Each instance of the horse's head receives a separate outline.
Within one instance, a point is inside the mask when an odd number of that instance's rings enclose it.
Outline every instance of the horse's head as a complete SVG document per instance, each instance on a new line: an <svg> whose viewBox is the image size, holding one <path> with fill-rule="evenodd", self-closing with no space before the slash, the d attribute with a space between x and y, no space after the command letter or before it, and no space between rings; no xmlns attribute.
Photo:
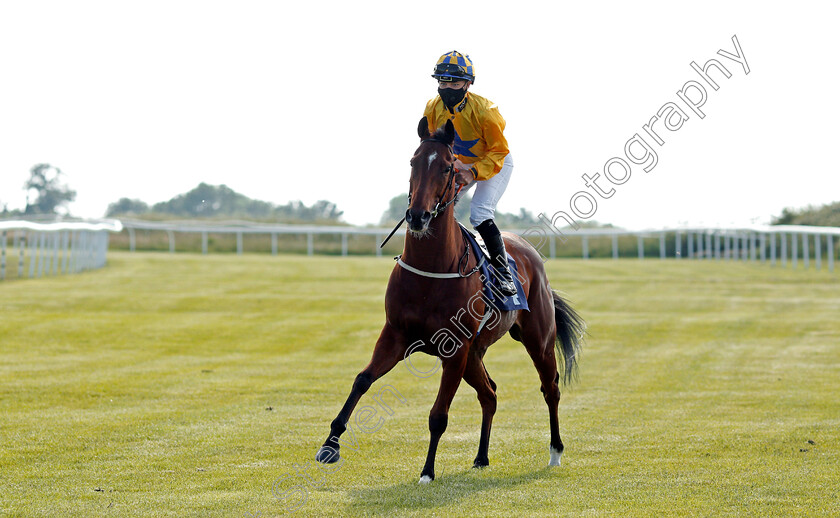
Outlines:
<svg viewBox="0 0 840 518"><path fill-rule="evenodd" d="M421 143L410 162L411 168L409 206L405 216L409 231L417 237L427 234L432 217L443 211L455 194L453 187L454 177L453 163L455 159L452 147L455 136L455 131L452 122L448 120L444 126L431 134L429 130L427 118L425 117L419 122L418 131Z"/></svg>

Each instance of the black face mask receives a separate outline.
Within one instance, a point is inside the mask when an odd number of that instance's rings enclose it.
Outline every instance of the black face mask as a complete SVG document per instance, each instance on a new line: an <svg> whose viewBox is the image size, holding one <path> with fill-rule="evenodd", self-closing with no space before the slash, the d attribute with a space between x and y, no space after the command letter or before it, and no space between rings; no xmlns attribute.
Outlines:
<svg viewBox="0 0 840 518"><path fill-rule="evenodd" d="M451 109L455 107L464 99L467 90L466 86L462 89L439 88L438 92L445 106Z"/></svg>

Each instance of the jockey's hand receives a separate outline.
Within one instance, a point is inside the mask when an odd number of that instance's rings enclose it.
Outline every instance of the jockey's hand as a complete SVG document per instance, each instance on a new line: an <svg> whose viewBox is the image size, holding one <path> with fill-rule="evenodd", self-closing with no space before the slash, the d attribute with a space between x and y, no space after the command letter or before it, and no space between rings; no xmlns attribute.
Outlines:
<svg viewBox="0 0 840 518"><path fill-rule="evenodd" d="M460 160L456 159L453 165L456 171L455 182L459 184L464 186L468 185L475 180L474 176L470 170L470 166L462 163Z"/></svg>
<svg viewBox="0 0 840 518"><path fill-rule="evenodd" d="M475 180L472 172L468 169L459 169L455 175L454 182L459 185L466 186Z"/></svg>

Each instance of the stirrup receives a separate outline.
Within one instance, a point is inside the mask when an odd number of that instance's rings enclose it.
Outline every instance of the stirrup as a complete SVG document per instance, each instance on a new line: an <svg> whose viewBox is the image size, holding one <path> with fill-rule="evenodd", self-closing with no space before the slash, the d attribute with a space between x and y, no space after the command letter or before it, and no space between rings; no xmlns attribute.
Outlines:
<svg viewBox="0 0 840 518"><path fill-rule="evenodd" d="M510 271L509 266L500 271L497 270L497 275L498 285L501 293L507 296L512 296L517 294L517 290Z"/></svg>
<svg viewBox="0 0 840 518"><path fill-rule="evenodd" d="M497 284L500 292L506 296L512 296L517 294L517 290L513 278L508 261L507 260L501 265L497 265L498 260L491 261L491 267L493 271L493 277L498 281Z"/></svg>

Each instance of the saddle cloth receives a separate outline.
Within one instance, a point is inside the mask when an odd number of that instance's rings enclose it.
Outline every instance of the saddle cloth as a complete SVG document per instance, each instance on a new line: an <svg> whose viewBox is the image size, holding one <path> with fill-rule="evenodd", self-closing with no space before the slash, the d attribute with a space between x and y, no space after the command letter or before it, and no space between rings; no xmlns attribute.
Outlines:
<svg viewBox="0 0 840 518"><path fill-rule="evenodd" d="M525 310L529 309L522 285L518 277L518 272L516 262L508 252L507 255L508 261L517 291L517 295L506 296L500 292L496 280L497 276L490 262L490 255L481 237L476 235L462 224L459 223L461 230L477 258L484 257L479 266L479 273L483 282L485 298L497 309L501 311Z"/></svg>

